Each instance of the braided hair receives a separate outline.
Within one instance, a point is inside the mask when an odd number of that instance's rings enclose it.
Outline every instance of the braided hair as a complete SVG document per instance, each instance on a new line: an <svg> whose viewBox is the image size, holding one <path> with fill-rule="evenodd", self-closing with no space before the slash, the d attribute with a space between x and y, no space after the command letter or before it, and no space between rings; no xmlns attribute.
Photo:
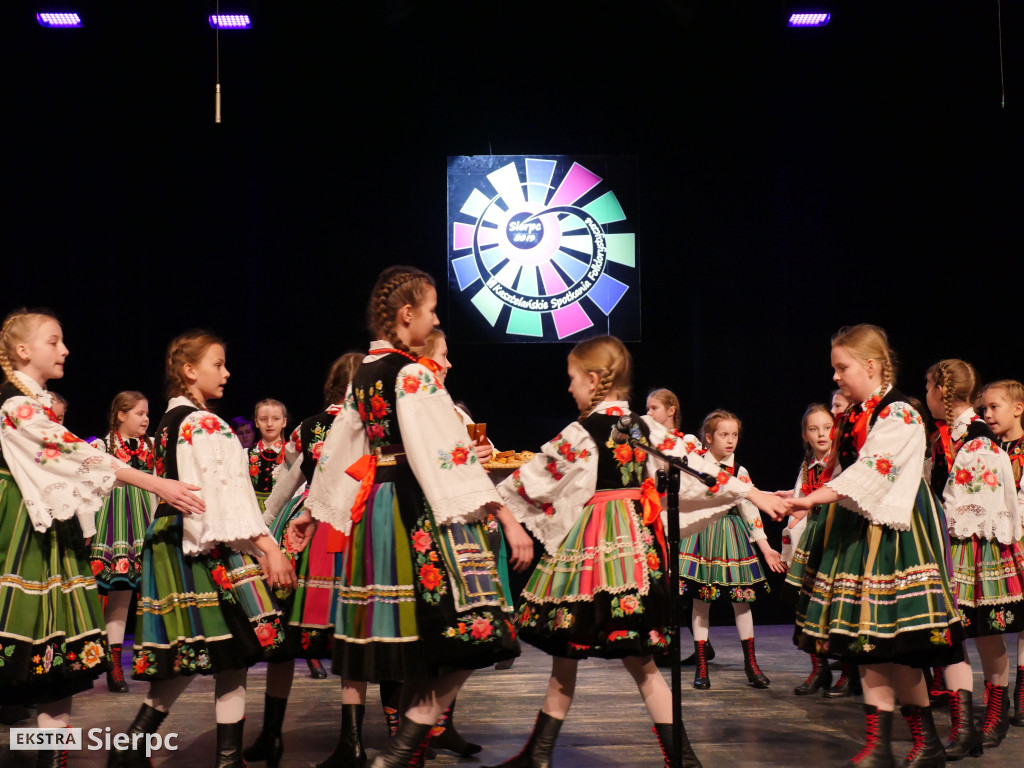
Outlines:
<svg viewBox="0 0 1024 768"><path fill-rule="evenodd" d="M206 405L197 401L188 390L189 384L184 375L183 368L185 364L197 365L210 346L217 345L225 346L223 340L213 334L206 331L195 329L184 333L172 340L168 346L166 354L166 392L168 397L184 396L201 409L206 409Z"/></svg>
<svg viewBox="0 0 1024 768"><path fill-rule="evenodd" d="M679 399L675 393L665 388L660 388L651 391L648 395L647 400L654 399L661 403L665 409L674 408L673 420L674 426L677 430L680 428L681 420L681 408Z"/></svg>
<svg viewBox="0 0 1024 768"><path fill-rule="evenodd" d="M971 406L975 404L980 394L979 377L973 366L967 362L957 359L947 359L940 361L929 368L926 375L931 382L941 390L945 416L947 424L951 427L954 421L953 406L957 401L961 401Z"/></svg>
<svg viewBox="0 0 1024 768"><path fill-rule="evenodd" d="M114 454L116 447L116 435L119 431L121 422L118 418L118 414L122 412L128 412L140 402L148 399L141 391L124 391L117 394L112 402L108 420L109 429L107 439L108 453ZM145 434L142 438L152 450L152 440Z"/></svg>
<svg viewBox="0 0 1024 768"><path fill-rule="evenodd" d="M589 414L613 389L621 392L625 398L629 397L631 374L631 355L622 342L614 336L599 336L577 344L568 356L570 362L574 362L580 369L587 373L596 373L599 378L598 386L585 410L580 413L581 418Z"/></svg>
<svg viewBox="0 0 1024 768"><path fill-rule="evenodd" d="M397 349L411 354L409 349L396 334L395 322L399 309L407 305L417 307L423 299L428 289L435 286L433 278L428 274L416 268L402 265L397 265L385 269L380 275L372 291L367 311L367 321L369 329L374 338L387 340Z"/></svg>
<svg viewBox="0 0 1024 768"><path fill-rule="evenodd" d="M344 398L347 388L363 359L364 355L358 352L350 352L343 355L333 363L328 373L324 386L325 407L341 402Z"/></svg>
<svg viewBox="0 0 1024 768"><path fill-rule="evenodd" d="M737 433L741 432L742 428L741 420L734 413L721 409L716 409L707 415L703 421L700 434L706 448L710 444L709 435L713 435L719 424L723 421L734 421L737 425Z"/></svg>
<svg viewBox="0 0 1024 768"><path fill-rule="evenodd" d="M32 397L32 392L20 379L14 376L16 355L16 349L19 344L28 342L41 323L48 319L57 320L56 316L50 311L45 309L30 310L25 308L20 308L9 313L0 327L0 369L3 373L4 378L12 384L21 392L27 396Z"/></svg>
<svg viewBox="0 0 1024 768"><path fill-rule="evenodd" d="M831 340L831 347L841 346L847 349L852 356L864 364L873 359L881 366L881 380L883 390L890 385L895 385L897 365L894 352L890 348L886 332L881 327L870 324L861 324L840 329Z"/></svg>

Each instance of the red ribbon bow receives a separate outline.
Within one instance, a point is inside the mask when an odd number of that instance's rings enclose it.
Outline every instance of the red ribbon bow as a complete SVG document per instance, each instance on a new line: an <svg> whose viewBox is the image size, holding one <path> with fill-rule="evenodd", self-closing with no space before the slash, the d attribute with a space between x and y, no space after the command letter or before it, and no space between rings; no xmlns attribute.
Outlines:
<svg viewBox="0 0 1024 768"><path fill-rule="evenodd" d="M355 499L351 508L351 519L353 523L358 523L362 518L371 489L374 483L377 460L375 455L365 454L344 471L351 477L361 483Z"/></svg>

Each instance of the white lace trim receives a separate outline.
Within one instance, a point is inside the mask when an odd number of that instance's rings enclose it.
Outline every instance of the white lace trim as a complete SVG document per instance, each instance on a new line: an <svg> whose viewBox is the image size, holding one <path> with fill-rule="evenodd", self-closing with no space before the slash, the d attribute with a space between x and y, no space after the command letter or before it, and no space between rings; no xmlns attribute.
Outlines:
<svg viewBox="0 0 1024 768"><path fill-rule="evenodd" d="M493 488L473 491L436 501L431 507L435 521L439 524L478 522L488 516L484 506L488 503L500 501L500 497Z"/></svg>
<svg viewBox="0 0 1024 768"><path fill-rule="evenodd" d="M1004 509L995 513L978 504L962 504L951 510L947 510L947 521L950 535L962 539L968 539L975 537L988 540L994 539L1007 546L1017 539L1018 530L1016 512ZM993 515L997 518L994 522Z"/></svg>
<svg viewBox="0 0 1024 768"><path fill-rule="evenodd" d="M882 477L875 481L876 471L857 462L848 468L837 478L832 479L825 485L840 495L846 497L838 501L841 505L864 516L873 523L901 530L910 530L911 507L888 504L883 501L891 491L891 485Z"/></svg>
<svg viewBox="0 0 1024 768"><path fill-rule="evenodd" d="M95 517L116 483L116 473L123 465L108 465L99 457L85 459L77 471L76 483L59 480L43 486L40 502L25 498L24 502L35 530L41 532L49 529L54 519L64 521L77 516L82 529L82 535L87 538L96 534Z"/></svg>

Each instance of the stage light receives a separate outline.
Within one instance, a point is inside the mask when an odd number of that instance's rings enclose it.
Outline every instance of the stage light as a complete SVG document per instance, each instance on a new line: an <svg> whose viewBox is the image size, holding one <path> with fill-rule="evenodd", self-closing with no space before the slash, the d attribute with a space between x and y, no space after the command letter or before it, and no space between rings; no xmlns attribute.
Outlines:
<svg viewBox="0 0 1024 768"><path fill-rule="evenodd" d="M789 17L787 26L792 27L818 27L828 25L832 14L825 12L803 12L801 13L792 13Z"/></svg>
<svg viewBox="0 0 1024 768"><path fill-rule="evenodd" d="M81 17L78 13L72 12L40 12L35 15L40 26L51 28L79 28L83 26Z"/></svg>
<svg viewBox="0 0 1024 768"><path fill-rule="evenodd" d="M247 14L222 14L220 15L209 15L209 23L212 28L225 30L234 29L252 29L251 17Z"/></svg>

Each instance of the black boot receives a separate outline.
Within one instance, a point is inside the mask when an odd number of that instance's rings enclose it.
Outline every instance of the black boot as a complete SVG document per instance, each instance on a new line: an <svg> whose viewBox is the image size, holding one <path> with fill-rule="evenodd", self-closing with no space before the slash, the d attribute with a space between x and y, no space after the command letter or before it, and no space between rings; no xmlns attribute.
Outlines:
<svg viewBox="0 0 1024 768"><path fill-rule="evenodd" d="M564 721L550 716L541 711L538 715L534 728L527 743L519 754L509 760L490 768L553 768L552 754L559 731Z"/></svg>
<svg viewBox="0 0 1024 768"><path fill-rule="evenodd" d="M933 708L941 708L946 706L948 698L952 695L951 691L947 689L944 678L944 667L934 667L931 672L930 679L928 683L930 703Z"/></svg>
<svg viewBox="0 0 1024 768"><path fill-rule="evenodd" d="M456 730L453 721L453 712L455 704L454 700L435 725L434 734L431 738L430 745L434 750L442 749L450 751L463 757L470 756L479 753L482 749L481 745L466 741Z"/></svg>
<svg viewBox="0 0 1024 768"><path fill-rule="evenodd" d="M657 737L663 753L666 768L672 768L673 764L672 759L676 751L673 741L673 723L655 724L652 728ZM682 733L682 742L679 748L681 755L681 768L704 768L693 751L684 727Z"/></svg>
<svg viewBox="0 0 1024 768"><path fill-rule="evenodd" d="M37 750L36 768L67 768L68 764L68 750Z"/></svg>
<svg viewBox="0 0 1024 768"><path fill-rule="evenodd" d="M756 660L755 651L755 639L752 637L741 641L744 653L744 669L750 686L759 689L764 689L769 687L770 681L760 670Z"/></svg>
<svg viewBox="0 0 1024 768"><path fill-rule="evenodd" d="M855 693L860 693L859 677L857 667L853 665L843 664L841 674L835 685L823 692L823 696L830 698L838 698L852 695Z"/></svg>
<svg viewBox="0 0 1024 768"><path fill-rule="evenodd" d="M936 731L931 708L910 705L901 707L901 713L907 721L913 740L913 747L902 763L903 768L944 768L946 762L945 751Z"/></svg>
<svg viewBox="0 0 1024 768"><path fill-rule="evenodd" d="M217 723L217 751L215 768L246 768L243 757L242 740L245 721L245 717L234 723Z"/></svg>
<svg viewBox="0 0 1024 768"><path fill-rule="evenodd" d="M307 659L307 665L310 671L310 676L314 679L326 679L328 675L326 670L322 663L319 659Z"/></svg>
<svg viewBox="0 0 1024 768"><path fill-rule="evenodd" d="M1018 665L1016 675L1016 679L1013 698L1014 700L1014 715L1010 720L1010 724L1015 726L1024 727L1024 665Z"/></svg>
<svg viewBox="0 0 1024 768"><path fill-rule="evenodd" d="M891 747L891 738L893 719L893 711L880 711L875 706L864 704L863 708L865 713L865 728L866 736L864 748L848 763L849 768L895 768L895 762Z"/></svg>
<svg viewBox="0 0 1024 768"><path fill-rule="evenodd" d="M684 659L680 662L682 666L691 666L697 664L697 656L696 651ZM711 662L715 657L715 651L709 640L706 643L706 661Z"/></svg>
<svg viewBox="0 0 1024 768"><path fill-rule="evenodd" d="M341 714L341 728L338 742L333 752L326 760L317 764L315 768L361 768L366 765L367 759L361 740L361 732L365 709L364 705L343 704Z"/></svg>
<svg viewBox="0 0 1024 768"><path fill-rule="evenodd" d="M243 751L243 758L248 761L266 761L269 768L278 768L283 752L282 730L288 699L273 697L265 694L265 705L262 729L254 743Z"/></svg>
<svg viewBox="0 0 1024 768"><path fill-rule="evenodd" d="M812 668L811 672L802 684L794 688L794 695L807 695L812 694L819 690L827 690L831 684L832 675L827 662L827 658L823 655L811 654Z"/></svg>
<svg viewBox="0 0 1024 768"><path fill-rule="evenodd" d="M115 748L109 752L107 764L107 768L151 768L152 764L146 753L145 739L139 739L138 748L133 749L130 744L128 749L122 750ZM133 723L129 728L127 735L156 733L167 714L147 705L143 704L140 708Z"/></svg>
<svg viewBox="0 0 1024 768"><path fill-rule="evenodd" d="M386 722L389 738L393 737L397 732L400 718L399 713L401 690L401 682L383 681L380 684L380 696L382 707Z"/></svg>
<svg viewBox="0 0 1024 768"><path fill-rule="evenodd" d="M708 669L708 658L707 653L708 641L694 641L694 655L696 659L696 666L694 678L693 687L700 690L706 690L711 688Z"/></svg>
<svg viewBox="0 0 1024 768"><path fill-rule="evenodd" d="M395 736L390 739L384 751L378 753L371 765L371 768L415 768L421 765L433 725L416 723L404 717Z"/></svg>
<svg viewBox="0 0 1024 768"><path fill-rule="evenodd" d="M951 718L951 729L948 741L945 746L946 761L955 761L968 756L973 757L981 756L983 749L981 735L974 722L972 692L961 689L948 698Z"/></svg>
<svg viewBox="0 0 1024 768"><path fill-rule="evenodd" d="M110 660L111 668L107 671L106 676L107 685L110 692L121 693L125 693L129 692L129 687L124 677L122 665L122 646L118 645L110 648Z"/></svg>
<svg viewBox="0 0 1024 768"><path fill-rule="evenodd" d="M986 686L987 705L985 718L981 727L982 735L982 743L985 748L997 748L1006 735L1009 727L1009 707L1008 686L997 686L987 681Z"/></svg>

